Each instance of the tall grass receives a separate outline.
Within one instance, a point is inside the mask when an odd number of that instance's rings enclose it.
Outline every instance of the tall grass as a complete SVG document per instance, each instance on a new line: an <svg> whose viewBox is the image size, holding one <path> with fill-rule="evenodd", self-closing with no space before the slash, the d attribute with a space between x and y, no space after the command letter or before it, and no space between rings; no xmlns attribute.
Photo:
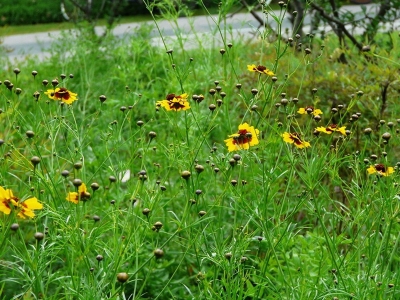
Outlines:
<svg viewBox="0 0 400 300"><path fill-rule="evenodd" d="M331 36L324 41L310 37L306 44L300 46L295 36L288 42L282 33L273 41L271 32L257 31L252 40L238 39L223 25L230 3L224 1L214 27L222 46L212 47L199 34L196 47L185 47L188 42L175 23L177 41L164 37L164 47L154 47L149 36L150 28L144 26L132 36L121 40L108 36L100 42L83 35L79 39L66 34L52 48L52 57L42 62L30 59L12 68L1 71L0 113L0 186L11 190L20 201L35 196L44 208L34 210L35 218L19 219L22 206L13 205L6 193L0 193L0 266L0 299L399 299L399 201L398 170L399 152L396 60L394 52L379 46L371 54L360 54L354 49L347 50L349 65L339 64L334 58L336 44ZM69 105L48 96L61 86L78 95L78 100ZM184 98L187 92L190 109L168 110L158 101ZM271 73L250 71L247 65L265 66ZM285 12L283 7L273 17L279 26ZM229 152L226 143L232 145L235 140L239 150ZM4 85L7 79L15 85L11 90ZM179 13L169 10L172 21ZM9 214L4 213L6 204L12 207ZM239 131L244 125L250 136ZM382 93L385 83L389 82L386 94Z"/></svg>

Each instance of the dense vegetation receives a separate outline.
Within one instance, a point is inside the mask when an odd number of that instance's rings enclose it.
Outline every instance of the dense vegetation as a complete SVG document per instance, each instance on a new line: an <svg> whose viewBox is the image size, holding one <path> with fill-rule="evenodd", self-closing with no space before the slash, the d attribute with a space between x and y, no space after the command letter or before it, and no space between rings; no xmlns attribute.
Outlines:
<svg viewBox="0 0 400 300"><path fill-rule="evenodd" d="M216 36L186 38L176 27L177 39L165 37L163 47L154 45L149 33L151 28L144 27L122 40L109 36L98 38L82 28L78 38L67 33L53 46L51 57L42 62L30 57L14 66L2 56L2 65L9 65L0 71L0 299L337 299L400 299L399 203L400 133L398 32L378 34L375 45L360 50L355 46L342 47L333 34L322 40L313 36L284 38L279 26L285 6L281 12L268 11L278 22L278 37L267 31L256 31L252 40L240 39L221 26L228 10L222 6Z"/></svg>

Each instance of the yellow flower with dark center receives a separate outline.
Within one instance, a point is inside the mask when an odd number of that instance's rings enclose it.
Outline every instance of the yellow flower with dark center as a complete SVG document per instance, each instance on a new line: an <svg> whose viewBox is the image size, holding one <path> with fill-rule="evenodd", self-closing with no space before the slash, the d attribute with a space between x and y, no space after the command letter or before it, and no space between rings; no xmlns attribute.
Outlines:
<svg viewBox="0 0 400 300"><path fill-rule="evenodd" d="M25 217L33 218L35 215L34 210L43 209L43 205L40 203L36 197L29 198L22 202L18 198L14 196L12 190L8 189L4 189L3 187L0 187L0 211L6 214L10 214L12 209L13 208L17 210L18 212L17 216L21 218L27 218Z"/></svg>
<svg viewBox="0 0 400 300"><path fill-rule="evenodd" d="M300 138L300 134L296 133L290 133L286 132L281 135L283 139L286 143L294 144L296 147L300 149L309 147L311 146L309 142L305 141L304 141Z"/></svg>
<svg viewBox="0 0 400 300"><path fill-rule="evenodd" d="M80 203L78 202L81 201L85 201L89 199L90 199L91 195L87 190L86 185L83 183L79 186L78 191L79 192L68 192L66 200L67 200L76 204Z"/></svg>
<svg viewBox="0 0 400 300"><path fill-rule="evenodd" d="M185 92L185 94L179 95L171 94L167 95L165 100L163 100L157 101L157 106L160 106L164 108L168 111L177 111L190 109L190 105L188 101L187 100L188 96Z"/></svg>
<svg viewBox="0 0 400 300"><path fill-rule="evenodd" d="M320 109L316 109L312 106L307 106L304 108L299 108L299 111L298 109L297 113L302 114L310 114L314 115L314 116L323 114L323 113Z"/></svg>
<svg viewBox="0 0 400 300"><path fill-rule="evenodd" d="M371 165L367 170L367 171L369 175L377 173L378 174L382 176L388 176L395 172L393 167L386 167L382 164L374 164L376 165Z"/></svg>
<svg viewBox="0 0 400 300"><path fill-rule="evenodd" d="M269 76L273 76L275 75L273 71L270 70L264 66L260 65L257 66L253 64L251 65L247 65L248 70L252 72L256 72L261 74L265 74Z"/></svg>
<svg viewBox="0 0 400 300"><path fill-rule="evenodd" d="M246 123L245 123L238 125L238 132L231 135L229 135L229 138L223 141L225 142L229 152L235 151L243 149L249 149L250 146L254 146L258 144L259 144L258 136L259 134L259 130L254 128L254 127Z"/></svg>
<svg viewBox="0 0 400 300"><path fill-rule="evenodd" d="M34 211L35 210L41 209L44 207L43 206L38 200L36 197L32 197L20 203L19 204L20 210L18 214L19 217L23 218L27 217L32 218L35 216Z"/></svg>
<svg viewBox="0 0 400 300"><path fill-rule="evenodd" d="M11 213L11 204L12 204L10 200L11 200L12 193L11 191L11 196L8 189L6 190L2 187L0 185L0 211L8 215Z"/></svg>
<svg viewBox="0 0 400 300"><path fill-rule="evenodd" d="M63 87L60 88L50 89L45 92L45 93L50 99L58 101L61 101L67 104L71 104L75 101L77 100L77 94L72 92L67 89Z"/></svg>
<svg viewBox="0 0 400 300"><path fill-rule="evenodd" d="M316 131L321 132L328 134L332 134L332 132L338 132L345 136L346 136L346 126L339 127L339 126L335 124L332 124L327 127L318 127L317 126Z"/></svg>

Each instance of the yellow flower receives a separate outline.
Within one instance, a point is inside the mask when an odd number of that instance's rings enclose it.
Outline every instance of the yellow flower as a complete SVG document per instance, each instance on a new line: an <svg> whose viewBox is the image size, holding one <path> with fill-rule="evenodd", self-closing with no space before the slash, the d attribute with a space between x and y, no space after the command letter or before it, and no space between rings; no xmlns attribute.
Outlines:
<svg viewBox="0 0 400 300"><path fill-rule="evenodd" d="M76 204L78 204L79 200L84 201L88 200L91 196L89 192L88 192L85 184L83 183L79 186L78 191L79 192L69 192L67 195L66 200L67 200Z"/></svg>
<svg viewBox="0 0 400 300"><path fill-rule="evenodd" d="M45 92L45 93L50 99L55 100L60 100L65 103L67 104L71 104L75 101L77 100L77 94L72 92L67 89L63 87L61 88L50 89Z"/></svg>
<svg viewBox="0 0 400 300"><path fill-rule="evenodd" d="M394 168L392 167L387 167L387 168L382 164L374 164L376 165L371 165L367 170L368 174L370 175L376 173L377 173L382 176L388 176L393 173L394 173Z"/></svg>
<svg viewBox="0 0 400 300"><path fill-rule="evenodd" d="M225 142L229 152L230 152L242 149L249 149L250 146L254 146L258 144L259 144L258 136L259 132L259 130L254 128L253 126L250 126L246 123L244 123L238 126L238 132L229 136L229 138L223 141Z"/></svg>
<svg viewBox="0 0 400 300"><path fill-rule="evenodd" d="M312 106L307 106L304 108L300 108L297 112L297 113L302 114L313 114L314 116L323 114L323 113L320 109L316 109Z"/></svg>
<svg viewBox="0 0 400 300"><path fill-rule="evenodd" d="M19 217L23 218L28 217L32 218L35 216L34 211L34 210L43 209L43 205L40 203L36 197L33 197L26 200L19 204L20 210L18 214Z"/></svg>
<svg viewBox="0 0 400 300"><path fill-rule="evenodd" d="M283 139L286 143L294 144L296 147L300 149L310 147L310 143L306 141L301 140L300 135L301 134L295 133L290 133L286 132L281 135Z"/></svg>
<svg viewBox="0 0 400 300"><path fill-rule="evenodd" d="M6 190L2 187L0 185L0 211L8 215L11 213L11 208L10 203L11 205L10 199L11 199L9 191L11 190ZM12 191L11 194L12 196Z"/></svg>
<svg viewBox="0 0 400 300"><path fill-rule="evenodd" d="M331 134L333 132L338 132L345 136L346 136L346 126L339 127L335 124L332 124L327 127L318 127L317 126L316 131L321 132L328 134Z"/></svg>
<svg viewBox="0 0 400 300"><path fill-rule="evenodd" d="M188 96L186 93L181 95L170 94L166 96L166 100L163 100L157 101L157 106L160 106L166 109L167 111L171 111L171 110L175 111L186 110L190 108L190 104L187 100Z"/></svg>
<svg viewBox="0 0 400 300"><path fill-rule="evenodd" d="M33 197L21 202L18 198L14 196L12 190L8 189L4 189L3 187L0 187L0 211L6 214L10 214L11 210L11 206L18 210L18 217L23 218L29 217L32 218L35 216L34 210L43 209L43 205L39 202L37 198Z"/></svg>
<svg viewBox="0 0 400 300"><path fill-rule="evenodd" d="M264 66L260 65L257 66L253 64L251 65L247 65L248 70L252 72L256 72L261 74L265 74L269 76L273 76L275 75L272 71L268 69Z"/></svg>

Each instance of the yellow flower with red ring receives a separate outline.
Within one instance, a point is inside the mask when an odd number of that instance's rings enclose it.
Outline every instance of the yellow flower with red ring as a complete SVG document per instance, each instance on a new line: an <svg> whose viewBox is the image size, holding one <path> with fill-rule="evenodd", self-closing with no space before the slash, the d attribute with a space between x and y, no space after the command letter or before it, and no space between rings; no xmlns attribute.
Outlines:
<svg viewBox="0 0 400 300"><path fill-rule="evenodd" d="M14 195L11 189L5 189L0 186L0 211L7 215L11 213L12 209L16 209L18 213L17 216L21 218L27 218L25 217L33 218L35 215L34 210L38 210L43 209L43 205L40 203L36 197L32 197L23 201L19 201L21 200Z"/></svg>
<svg viewBox="0 0 400 300"><path fill-rule="evenodd" d="M235 151L243 149L248 149L252 146L259 144L258 136L259 134L259 130L254 128L255 127L251 126L247 123L243 123L238 126L238 132L230 135L228 139L224 140L229 152Z"/></svg>
<svg viewBox="0 0 400 300"><path fill-rule="evenodd" d="M67 200L76 204L78 204L80 200L81 201L85 201L89 199L90 199L91 195L87 190L86 185L83 183L79 186L78 191L79 192L69 192L67 195L66 200Z"/></svg>
<svg viewBox="0 0 400 300"><path fill-rule="evenodd" d="M77 99L77 94L72 92L67 89L63 87L59 88L60 87L56 87L58 88L46 90L48 91L44 93L50 98L50 99L58 101L61 101L67 104L71 104L75 101L79 99Z"/></svg>
<svg viewBox="0 0 400 300"><path fill-rule="evenodd" d="M338 132L345 136L347 135L346 132L346 126L339 127L339 126L335 124L331 124L327 127L318 127L315 129L316 131L321 132L328 134L332 134L334 132Z"/></svg>
<svg viewBox="0 0 400 300"><path fill-rule="evenodd" d="M371 165L367 170L368 174L371 175L376 173L380 175L381 176L388 176L395 172L393 167L386 167L382 164L374 164L376 165Z"/></svg>
<svg viewBox="0 0 400 300"><path fill-rule="evenodd" d="M275 75L273 71L270 70L264 66L260 65L257 66L253 64L251 65L247 65L247 69L252 72L260 73L261 74L265 74L269 76L273 76Z"/></svg>
<svg viewBox="0 0 400 300"><path fill-rule="evenodd" d="M297 113L302 114L310 114L314 115L314 116L323 114L323 113L320 109L316 109L312 106L307 106L304 108L299 108L299 111L298 109Z"/></svg>
<svg viewBox="0 0 400 300"><path fill-rule="evenodd" d="M294 144L297 148L301 149L306 148L311 146L309 142L305 141L300 138L300 134L296 133L290 133L286 132L281 135L283 139L286 143Z"/></svg>
<svg viewBox="0 0 400 300"><path fill-rule="evenodd" d="M181 95L169 94L167 95L165 100L163 100L157 101L156 105L164 108L168 111L177 111L186 110L190 109L190 105L188 101L187 102L188 94L185 93Z"/></svg>

